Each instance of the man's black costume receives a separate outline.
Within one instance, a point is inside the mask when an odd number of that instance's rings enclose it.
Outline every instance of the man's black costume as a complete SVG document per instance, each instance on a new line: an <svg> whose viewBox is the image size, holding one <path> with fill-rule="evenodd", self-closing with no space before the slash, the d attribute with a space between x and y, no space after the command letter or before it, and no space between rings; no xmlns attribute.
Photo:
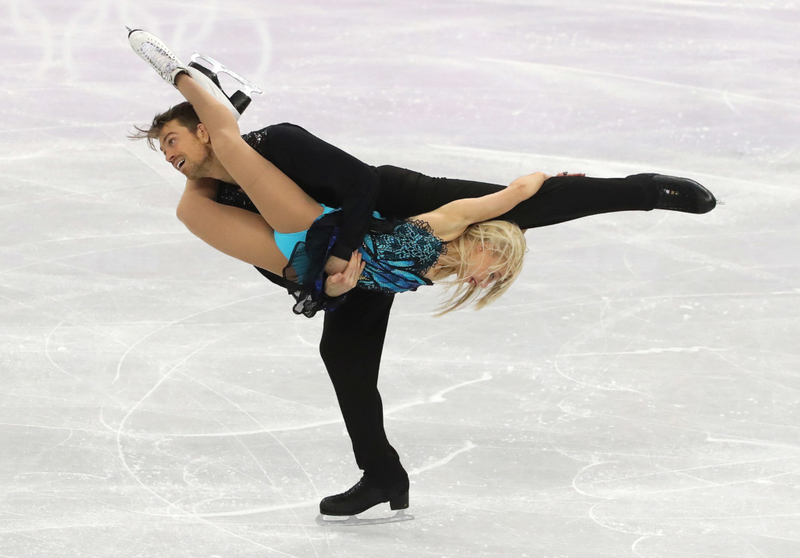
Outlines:
<svg viewBox="0 0 800 558"><path fill-rule="evenodd" d="M330 515L353 515L381 502L391 501L393 509L408 506L408 477L394 448L389 443L384 429L382 402L377 386L382 350L394 295L354 288L335 310L325 314L320 352L334 387L359 468L365 472L362 480L348 492L322 500L321 512ZM428 212L456 199L478 197L500 190L503 186L469 181L430 177L411 171L390 166L372 167L294 125L279 124L245 135L245 140L257 151L292 179L315 200L329 206L342 208L341 230L331 254L347 261L357 248L370 223L373 210L391 218L405 218ZM548 179L538 193L499 218L516 223L523 229L546 226L601 213L634 210L670 209L694 213L706 213L717 204L712 194L694 181L651 174L641 174L617 179L560 176ZM236 186L221 183L216 201L256 211L255 206ZM285 287L284 279L264 270L258 270L275 283Z"/></svg>

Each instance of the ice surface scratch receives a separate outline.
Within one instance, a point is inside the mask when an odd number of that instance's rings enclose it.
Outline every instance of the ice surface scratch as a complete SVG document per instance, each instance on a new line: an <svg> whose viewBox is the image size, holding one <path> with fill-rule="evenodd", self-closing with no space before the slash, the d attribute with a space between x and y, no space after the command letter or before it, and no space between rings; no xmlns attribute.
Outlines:
<svg viewBox="0 0 800 558"><path fill-rule="evenodd" d="M729 438L724 438L708 436L706 439L707 442L732 444L755 445L757 446L781 448L799 450L800 446L795 445L783 444L759 440L752 440Z"/></svg>
<svg viewBox="0 0 800 558"><path fill-rule="evenodd" d="M553 70L565 73L572 73L617 79L653 85L707 93L720 96L729 105L728 96L740 99L780 105L796 108L800 106L795 103L738 93L732 93L728 91L692 85L620 74L590 70L568 66L498 59L484 57L479 60L496 64L506 64L521 69L541 71Z"/></svg>
<svg viewBox="0 0 800 558"><path fill-rule="evenodd" d="M673 353L697 353L701 350L705 350L715 352L731 350L732 349L726 349L697 346L691 347L652 348L628 351L614 352L597 352L575 353L566 353L557 355L560 357L598 356L619 355L636 355L655 354L672 352Z"/></svg>
<svg viewBox="0 0 800 558"><path fill-rule="evenodd" d="M488 373L484 373L481 378L461 383L452 387L443 390L437 393L430 397L429 402L442 402L446 401L443 396L447 393L466 386L481 382L487 381L492 379L492 375Z"/></svg>
<svg viewBox="0 0 800 558"><path fill-rule="evenodd" d="M223 517L230 517L243 516L267 513L279 511L291 510L318 506L318 500L310 500L306 501L280 505L223 512L218 512L200 513L192 514L198 517L204 518Z"/></svg>
<svg viewBox="0 0 800 558"><path fill-rule="evenodd" d="M128 355L139 345L149 338L171 327L196 317L224 308L264 297L264 295L257 295L255 296L236 300L223 304L218 305L184 317L164 325L158 329L154 330L140 338L130 346L120 358L118 362L116 374L112 383L116 383L120 379L122 367ZM200 347L203 349L221 340L219 339L214 339ZM181 362L181 364L200 350L200 348L185 357ZM155 386L158 387L161 382Z"/></svg>
<svg viewBox="0 0 800 558"><path fill-rule="evenodd" d="M230 431L225 432L199 433L185 432L187 433L173 432L163 434L171 437L194 438L234 437L270 433L299 431L344 423L341 417L331 419L304 423L301 424ZM437 403L446 402L444 395L459 388L493 379L490 373L484 373L480 378L460 383L435 393L427 399L419 399L406 402L387 408L384 412L384 416L387 417L409 408L430 403Z"/></svg>
<svg viewBox="0 0 800 558"><path fill-rule="evenodd" d="M638 552L636 547L640 544L639 543L650 538L651 537L650 535L646 535L641 537L634 542L631 548L631 552L636 556L638 557L642 557L642 555Z"/></svg>
<svg viewBox="0 0 800 558"><path fill-rule="evenodd" d="M416 468L408 472L409 476L417 475L423 472L446 465L456 457L461 454L478 447L469 440L464 447L450 454L444 458L435 462L420 468Z"/></svg>

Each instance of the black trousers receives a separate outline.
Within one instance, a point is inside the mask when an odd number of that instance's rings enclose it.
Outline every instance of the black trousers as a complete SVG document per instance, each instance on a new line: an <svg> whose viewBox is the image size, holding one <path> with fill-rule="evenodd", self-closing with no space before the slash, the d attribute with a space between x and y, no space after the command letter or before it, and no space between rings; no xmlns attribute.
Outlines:
<svg viewBox="0 0 800 558"><path fill-rule="evenodd" d="M320 347L320 352L334 387L359 468L381 485L388 487L408 483L408 477L395 450L389 443L384 429L382 401L378 389L378 376L388 321L394 295L354 289L343 304L333 312L326 313ZM521 228L533 228L560 223L589 215L626 210L652 210L657 199L657 189L647 177L633 176L619 179L602 179L579 177L554 177L546 181L538 193L500 218L516 222ZM477 182L431 177L396 167L378 167L381 185L376 209L383 214L399 217L407 217L427 212L456 199L481 196L498 190L502 186Z"/></svg>

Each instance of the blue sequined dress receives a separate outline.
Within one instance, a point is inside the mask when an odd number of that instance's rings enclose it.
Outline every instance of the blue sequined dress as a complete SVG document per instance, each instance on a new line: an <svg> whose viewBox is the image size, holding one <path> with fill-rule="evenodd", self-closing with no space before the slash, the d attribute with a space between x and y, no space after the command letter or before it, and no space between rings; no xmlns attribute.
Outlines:
<svg viewBox="0 0 800 558"><path fill-rule="evenodd" d="M359 250L366 265L358 281L358 288L393 293L412 291L423 285L432 285L431 281L424 276L447 250L446 243L434 235L427 222L420 220L389 221L381 219L375 219ZM297 301L294 308L295 313L311 316L319 309L330 309L336 306L324 294L324 264L337 237L338 231L338 210L319 217L308 231L305 242L301 242L296 245L284 271L284 278L295 286L290 291Z"/></svg>

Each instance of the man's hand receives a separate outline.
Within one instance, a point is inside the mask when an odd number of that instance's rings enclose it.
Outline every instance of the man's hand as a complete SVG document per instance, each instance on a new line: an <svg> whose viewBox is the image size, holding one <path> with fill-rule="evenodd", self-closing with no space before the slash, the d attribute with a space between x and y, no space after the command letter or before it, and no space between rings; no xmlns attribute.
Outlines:
<svg viewBox="0 0 800 558"><path fill-rule="evenodd" d="M338 274L344 272L348 265L348 261L344 259L334 256L330 256L326 262L324 270L326 274L330 276Z"/></svg>
<svg viewBox="0 0 800 558"><path fill-rule="evenodd" d="M345 268L342 272L329 275L325 283L325 294L332 298L340 296L355 288L359 278L366 264L362 261L360 251L354 251L352 256L349 262L345 262ZM342 262L345 261L338 258L334 258Z"/></svg>

